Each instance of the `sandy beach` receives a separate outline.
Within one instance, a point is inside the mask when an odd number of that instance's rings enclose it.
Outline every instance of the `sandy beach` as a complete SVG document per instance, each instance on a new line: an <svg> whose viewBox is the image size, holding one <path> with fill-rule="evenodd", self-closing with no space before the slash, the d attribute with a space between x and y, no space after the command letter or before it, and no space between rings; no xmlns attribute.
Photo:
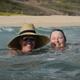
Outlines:
<svg viewBox="0 0 80 80"><path fill-rule="evenodd" d="M80 26L80 16L67 16L56 15L52 16L0 16L0 26L19 26L24 24L25 23L32 23L36 26L40 26L43 27L41 26L46 27L50 27L48 26L55 27L59 27L64 26L62 27L67 26Z"/></svg>

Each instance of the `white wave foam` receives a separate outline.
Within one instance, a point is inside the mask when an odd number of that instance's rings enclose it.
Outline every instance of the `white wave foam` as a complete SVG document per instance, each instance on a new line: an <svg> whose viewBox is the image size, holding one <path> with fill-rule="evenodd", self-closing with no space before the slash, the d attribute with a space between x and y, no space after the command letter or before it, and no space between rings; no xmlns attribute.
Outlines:
<svg viewBox="0 0 80 80"><path fill-rule="evenodd" d="M0 30L0 32L5 31L11 32L15 30L12 28L5 27L1 27Z"/></svg>
<svg viewBox="0 0 80 80"><path fill-rule="evenodd" d="M57 58L49 58L46 60L51 61L52 61L56 59Z"/></svg>

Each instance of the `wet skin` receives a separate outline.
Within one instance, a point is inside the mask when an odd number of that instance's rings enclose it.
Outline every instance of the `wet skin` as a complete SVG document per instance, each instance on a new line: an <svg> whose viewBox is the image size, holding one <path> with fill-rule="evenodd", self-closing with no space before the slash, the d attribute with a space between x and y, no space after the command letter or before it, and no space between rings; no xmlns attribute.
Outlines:
<svg viewBox="0 0 80 80"><path fill-rule="evenodd" d="M21 50L21 52L25 53L30 52L32 52L33 48L34 50L35 44L35 40L32 38L28 38L30 39L26 38L28 39L22 40L24 39L20 40Z"/></svg>
<svg viewBox="0 0 80 80"><path fill-rule="evenodd" d="M57 49L61 49L65 47L65 42L63 34L59 31L55 31L53 32L52 32L50 40L51 44L52 47Z"/></svg>

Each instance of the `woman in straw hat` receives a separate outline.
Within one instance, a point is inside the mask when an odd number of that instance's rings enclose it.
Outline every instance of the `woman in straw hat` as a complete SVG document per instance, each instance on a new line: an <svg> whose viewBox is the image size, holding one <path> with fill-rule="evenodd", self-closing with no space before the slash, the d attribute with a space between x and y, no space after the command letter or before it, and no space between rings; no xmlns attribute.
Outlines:
<svg viewBox="0 0 80 80"><path fill-rule="evenodd" d="M49 38L43 35L41 35L37 33L36 34L35 28L33 24L26 24L22 26L18 35L17 37L16 35L16 37L12 39L8 45L8 47L14 50L21 52L23 54L27 53L28 52L32 52L33 49L36 49L42 47L48 43L49 42Z"/></svg>

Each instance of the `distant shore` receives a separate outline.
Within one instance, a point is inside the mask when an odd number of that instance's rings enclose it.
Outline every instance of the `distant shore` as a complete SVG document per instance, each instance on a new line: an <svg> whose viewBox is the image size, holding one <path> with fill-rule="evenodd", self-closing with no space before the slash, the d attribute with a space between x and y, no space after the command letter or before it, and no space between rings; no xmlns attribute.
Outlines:
<svg viewBox="0 0 80 80"><path fill-rule="evenodd" d="M51 16L0 16L0 27L3 26L8 26L6 27L11 26L20 26L26 23L32 23L36 26L47 27L51 26L52 27L59 27L72 26L80 26L80 16L66 16L58 15L55 15Z"/></svg>

